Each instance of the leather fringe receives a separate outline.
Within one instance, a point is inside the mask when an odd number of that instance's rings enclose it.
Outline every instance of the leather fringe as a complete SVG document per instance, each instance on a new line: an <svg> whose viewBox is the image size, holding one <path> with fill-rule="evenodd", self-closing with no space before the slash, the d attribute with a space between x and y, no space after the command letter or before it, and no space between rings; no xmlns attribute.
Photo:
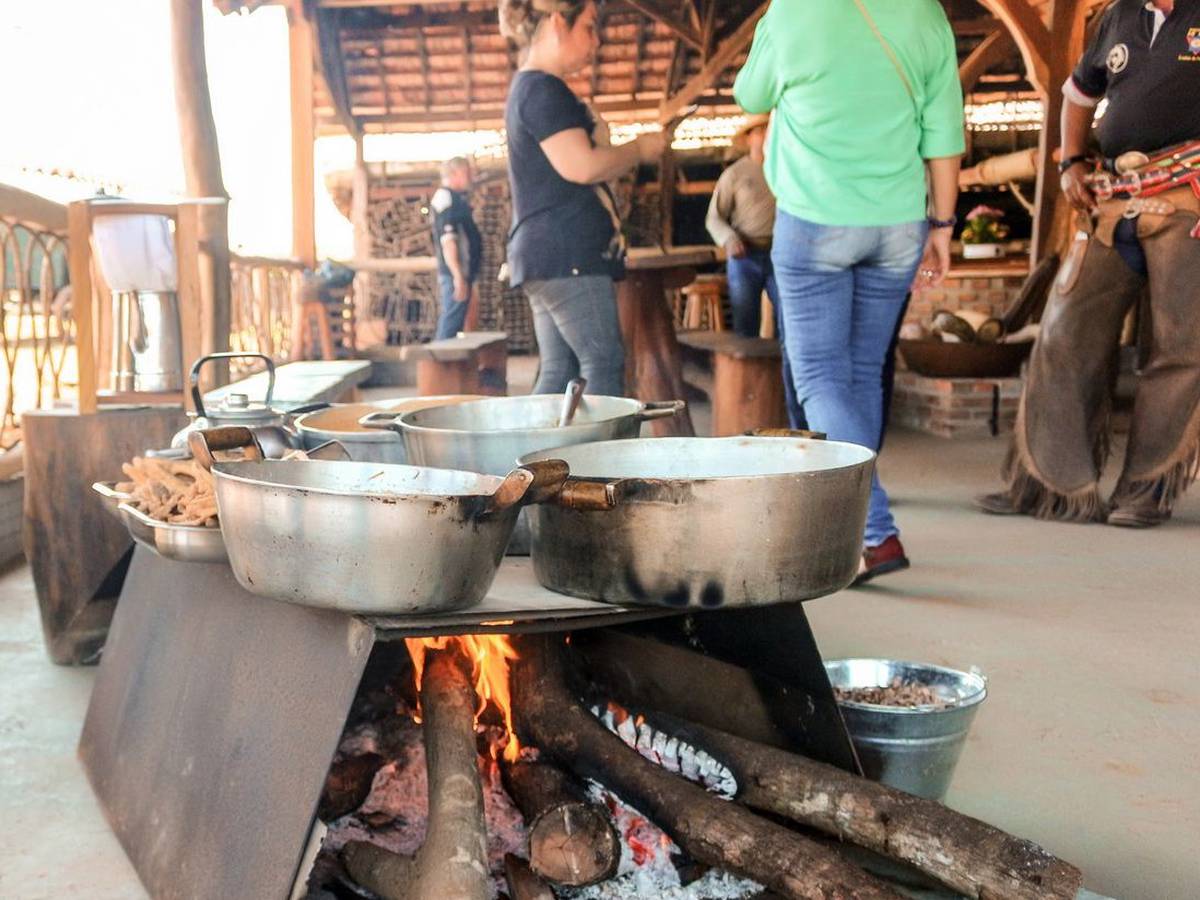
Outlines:
<svg viewBox="0 0 1200 900"><path fill-rule="evenodd" d="M1200 475L1200 406L1193 413L1181 446L1161 471L1145 479L1131 479L1119 486L1112 499L1113 505L1128 506L1138 505L1140 501L1149 501L1161 512L1170 512L1178 499Z"/></svg>
<svg viewBox="0 0 1200 900"><path fill-rule="evenodd" d="M1104 521L1108 513L1108 508L1099 491L1099 485L1095 483L1071 493L1061 493L1051 488L1038 479L1024 464L1015 445L1010 452L1005 468L1005 477L1009 484L1008 491L1014 508L1023 513L1042 519L1086 523Z"/></svg>

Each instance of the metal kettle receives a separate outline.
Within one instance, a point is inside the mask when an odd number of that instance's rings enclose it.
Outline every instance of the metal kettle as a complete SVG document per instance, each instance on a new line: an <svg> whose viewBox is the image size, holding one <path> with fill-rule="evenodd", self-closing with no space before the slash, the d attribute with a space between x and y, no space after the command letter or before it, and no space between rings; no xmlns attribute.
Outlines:
<svg viewBox="0 0 1200 900"><path fill-rule="evenodd" d="M278 457L288 450L300 447L299 435L287 427L293 416L271 406L275 383L275 364L269 356L255 352L218 352L200 357L191 367L189 381L195 411L188 412L191 422L173 437L171 447L175 449L187 449L189 435L196 431L224 426L242 426L252 429L268 457ZM228 392L216 407L206 407L199 386L200 372L205 364L214 361L235 358L255 358L265 362L268 378L266 394L262 401L252 401L246 393Z"/></svg>

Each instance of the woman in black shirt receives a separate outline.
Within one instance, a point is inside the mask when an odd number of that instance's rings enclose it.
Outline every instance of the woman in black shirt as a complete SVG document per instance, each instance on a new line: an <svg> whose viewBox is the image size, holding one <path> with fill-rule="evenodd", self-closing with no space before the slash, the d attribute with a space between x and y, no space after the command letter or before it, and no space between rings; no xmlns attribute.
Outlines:
<svg viewBox="0 0 1200 900"><path fill-rule="evenodd" d="M511 284L523 287L531 305L542 364L534 393L559 393L576 374L588 378L590 394L623 395L624 354L619 327L613 281L624 276L624 248L615 204L606 182L641 162L657 160L663 149L662 134L649 134L621 147L605 146L596 119L563 79L589 64L598 45L595 3L588 0L500 0L500 30L523 51L523 63L512 82L505 110L513 213L507 260Z"/></svg>

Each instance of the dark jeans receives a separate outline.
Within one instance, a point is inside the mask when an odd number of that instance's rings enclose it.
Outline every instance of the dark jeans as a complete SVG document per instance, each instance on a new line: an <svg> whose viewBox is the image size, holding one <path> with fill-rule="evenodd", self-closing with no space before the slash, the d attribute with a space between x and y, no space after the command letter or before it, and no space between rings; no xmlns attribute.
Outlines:
<svg viewBox="0 0 1200 900"><path fill-rule="evenodd" d="M770 252L765 250L751 250L742 258L728 257L727 262L727 279L735 333L743 336L758 337L761 326L761 294L765 288L774 310L776 331L782 349L784 341L783 325L780 313L779 294ZM807 425L803 410L796 398L789 359L785 349L782 355L782 365L785 400L790 428L807 429Z"/></svg>
<svg viewBox="0 0 1200 900"><path fill-rule="evenodd" d="M440 312L434 337L435 341L454 337L463 329L470 301L459 301L455 300L454 281L451 275L439 272L438 279L440 298Z"/></svg>
<svg viewBox="0 0 1200 900"><path fill-rule="evenodd" d="M533 392L537 394L562 392L571 379L580 375L588 380L587 394L599 396L624 396L624 351L617 309L615 286L612 278L606 275L594 275L525 282L522 287L530 303L540 358L539 374Z"/></svg>
<svg viewBox="0 0 1200 900"><path fill-rule="evenodd" d="M809 222L779 210L776 221L773 260L780 290L786 338L785 349L790 358L796 390L812 428L826 432L831 439L848 441L872 449L878 446L882 425L883 366L913 277L920 260L928 229L923 221L883 227L835 227ZM875 475L863 542L874 547L898 532L889 507L888 496Z"/></svg>

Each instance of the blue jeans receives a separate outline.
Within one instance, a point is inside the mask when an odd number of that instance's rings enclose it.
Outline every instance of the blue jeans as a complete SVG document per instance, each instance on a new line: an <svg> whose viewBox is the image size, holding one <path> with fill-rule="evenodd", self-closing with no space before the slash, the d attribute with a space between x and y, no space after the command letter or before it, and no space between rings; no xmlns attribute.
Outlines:
<svg viewBox="0 0 1200 900"><path fill-rule="evenodd" d="M758 337L761 325L761 294L765 288L774 310L777 336L783 348L784 335L780 312L779 294L770 252L766 250L751 250L742 258L728 257L727 262L727 277L734 331L741 336ZM782 364L785 400L790 427L800 429L808 428L803 410L797 401L788 357L785 349L782 358Z"/></svg>
<svg viewBox="0 0 1200 900"><path fill-rule="evenodd" d="M599 396L624 396L624 352L613 279L606 275L584 275L538 281L527 281L522 286L531 306L540 359L539 374L532 393L539 394L563 392L571 378L582 376L588 380L586 393Z"/></svg>
<svg viewBox="0 0 1200 900"><path fill-rule="evenodd" d="M434 337L435 341L454 337L463 329L470 301L468 296L468 300L459 302L455 298L454 281L451 275L439 271L438 278L440 297L440 312Z"/></svg>
<svg viewBox="0 0 1200 900"><path fill-rule="evenodd" d="M885 357L924 248L928 228L924 221L879 227L834 227L808 222L779 210L776 218L773 261L782 299L782 316L787 337L785 348L791 363L797 395L812 428L828 433L829 438L877 448L882 426L882 374ZM888 497L875 474L864 536L865 546L876 546L899 532L889 509Z"/></svg>

